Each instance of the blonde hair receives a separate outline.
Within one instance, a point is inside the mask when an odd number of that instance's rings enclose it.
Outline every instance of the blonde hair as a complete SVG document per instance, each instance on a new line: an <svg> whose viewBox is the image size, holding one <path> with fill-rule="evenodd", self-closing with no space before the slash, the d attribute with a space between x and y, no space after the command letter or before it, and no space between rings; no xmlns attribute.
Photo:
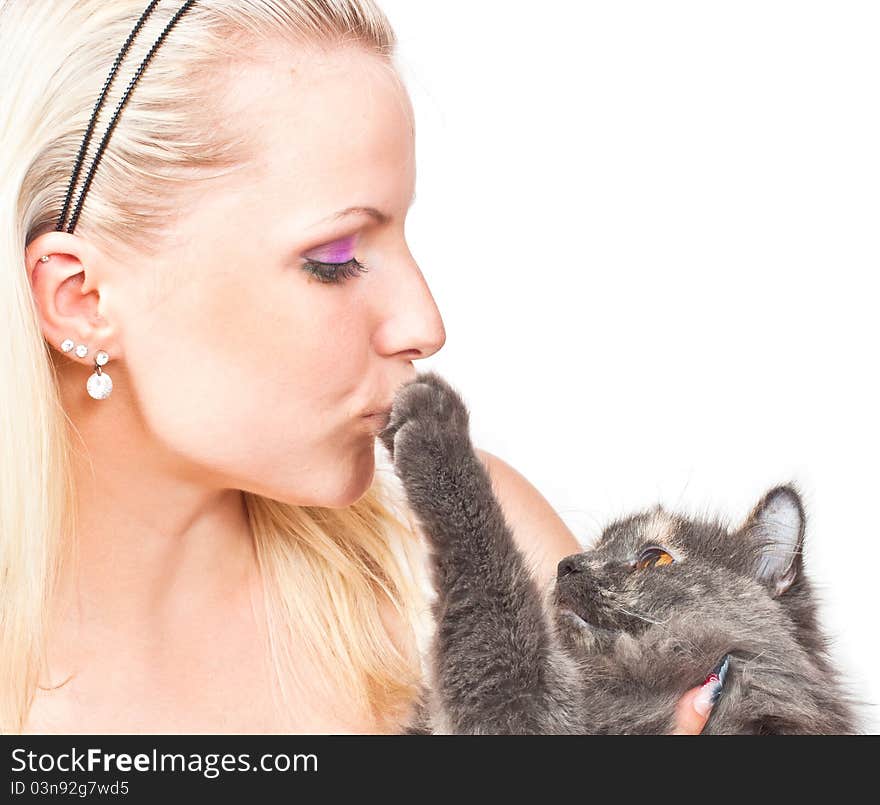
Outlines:
<svg viewBox="0 0 880 805"><path fill-rule="evenodd" d="M25 264L25 247L38 235L56 228L76 156L107 73L146 4L145 0L0 0L0 79L4 90L0 115L0 316L6 329L0 353L0 633L0 734L22 731L45 665L50 608L62 568L74 557L76 510L70 455L75 436L60 400L52 351L43 338ZM366 48L393 70L394 35L385 16L371 0L200 0L180 19L153 58L123 110L86 199L78 232L111 255L154 255L190 191L248 159L248 143L206 98L218 97L226 70L257 54L260 44L287 43L300 48L331 48L349 44ZM387 731L399 728L423 682L422 668L407 651L400 651L381 614L389 603L411 628L426 617L423 546L391 474L377 469L373 485L359 501L344 509L294 506L243 492L263 578L273 664L284 701L291 706L288 682L296 677L297 662L290 649L293 633L327 672L321 679L330 691L344 685ZM181 2L162 2L147 21L125 58L96 124L80 179L84 178L100 139L133 72Z"/></svg>

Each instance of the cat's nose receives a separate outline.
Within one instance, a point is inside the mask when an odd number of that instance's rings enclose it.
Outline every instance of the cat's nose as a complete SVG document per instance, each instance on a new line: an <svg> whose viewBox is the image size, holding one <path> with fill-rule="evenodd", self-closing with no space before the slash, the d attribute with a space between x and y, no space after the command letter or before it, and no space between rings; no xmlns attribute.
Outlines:
<svg viewBox="0 0 880 805"><path fill-rule="evenodd" d="M561 579L568 574L580 572L582 568L582 564L580 560L581 554L574 554L564 558L558 563L557 570L557 579Z"/></svg>

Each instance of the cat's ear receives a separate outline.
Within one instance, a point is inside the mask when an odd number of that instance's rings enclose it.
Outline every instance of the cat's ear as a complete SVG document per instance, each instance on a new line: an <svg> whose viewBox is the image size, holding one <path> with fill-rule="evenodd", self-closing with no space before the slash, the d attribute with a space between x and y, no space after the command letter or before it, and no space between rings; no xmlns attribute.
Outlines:
<svg viewBox="0 0 880 805"><path fill-rule="evenodd" d="M753 571L757 579L766 586L772 596L777 597L785 593L802 573L802 552L805 529L805 515L801 498L792 485L782 485L768 491L751 512L740 532L753 548Z"/></svg>

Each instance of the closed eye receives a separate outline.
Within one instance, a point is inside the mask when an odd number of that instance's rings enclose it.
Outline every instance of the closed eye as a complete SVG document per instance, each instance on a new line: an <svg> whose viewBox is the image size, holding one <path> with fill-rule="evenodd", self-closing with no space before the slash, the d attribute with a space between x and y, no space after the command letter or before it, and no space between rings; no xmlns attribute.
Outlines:
<svg viewBox="0 0 880 805"><path fill-rule="evenodd" d="M303 268L310 274L314 276L319 280L326 283L340 283L370 270L366 266L353 258L343 263L322 262L311 260L305 262Z"/></svg>
<svg viewBox="0 0 880 805"><path fill-rule="evenodd" d="M639 570L671 564L675 561L670 554L661 548L654 546L644 549L635 563L634 568Z"/></svg>
<svg viewBox="0 0 880 805"><path fill-rule="evenodd" d="M322 282L339 284L370 270L353 256L357 237L353 235L346 238L327 244L305 256L306 257L302 268Z"/></svg>

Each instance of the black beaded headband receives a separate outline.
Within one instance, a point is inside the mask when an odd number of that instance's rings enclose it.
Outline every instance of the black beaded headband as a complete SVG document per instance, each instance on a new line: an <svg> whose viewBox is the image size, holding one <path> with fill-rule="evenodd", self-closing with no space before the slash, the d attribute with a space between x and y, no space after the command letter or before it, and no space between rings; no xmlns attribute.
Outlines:
<svg viewBox="0 0 880 805"><path fill-rule="evenodd" d="M194 4L196 0L187 0L167 24L141 63L119 102L105 134L100 143L79 195L73 215L66 231L72 234L78 220L85 197L91 185L93 177L121 112L138 80L170 30L189 8ZM159 0L152 0L139 19L119 53L109 74L96 104L77 158L62 210L55 231L64 231L64 224L69 208L74 188L78 179L87 147L99 113L108 92L122 61L143 25L158 4Z"/></svg>

